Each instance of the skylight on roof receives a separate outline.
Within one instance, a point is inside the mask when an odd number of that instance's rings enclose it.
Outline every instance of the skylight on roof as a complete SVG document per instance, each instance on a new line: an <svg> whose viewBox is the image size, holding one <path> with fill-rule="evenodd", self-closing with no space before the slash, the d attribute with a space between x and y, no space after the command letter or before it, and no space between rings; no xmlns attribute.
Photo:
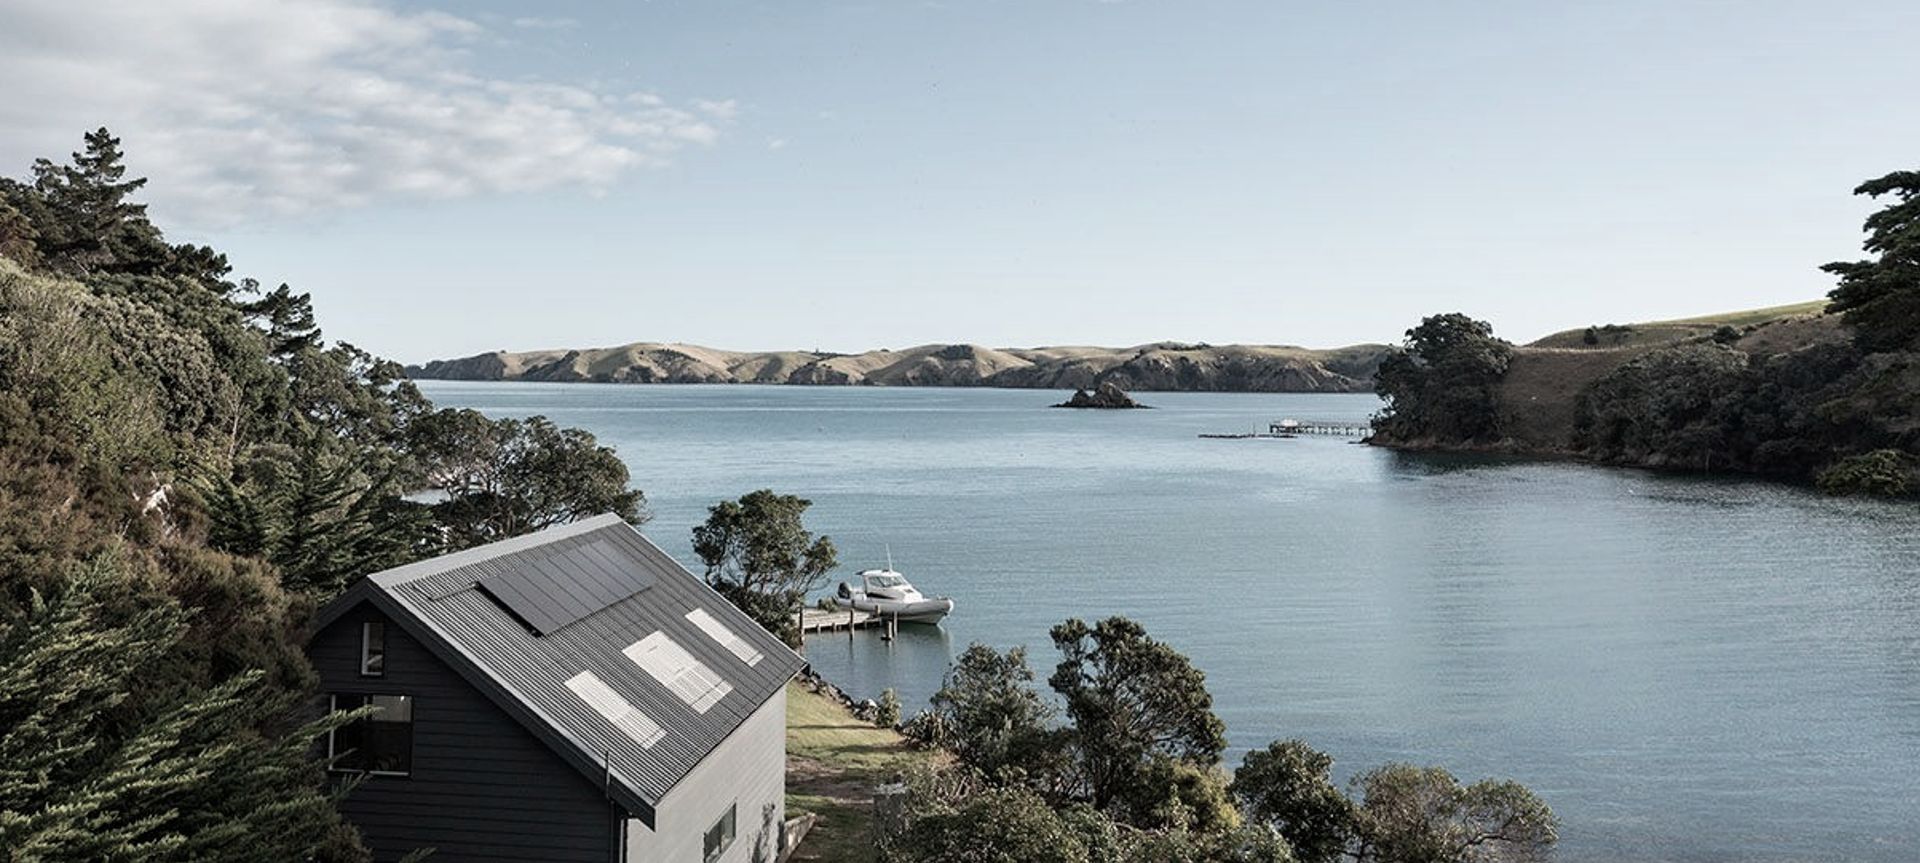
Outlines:
<svg viewBox="0 0 1920 863"><path fill-rule="evenodd" d="M644 748L649 748L665 737L665 731L642 712L631 705L590 671L584 671L566 681L565 685L602 716Z"/></svg>
<svg viewBox="0 0 1920 863"><path fill-rule="evenodd" d="M663 632L657 631L624 649L624 654L695 710L703 713L733 689L730 685L693 657Z"/></svg>
<svg viewBox="0 0 1920 863"><path fill-rule="evenodd" d="M702 608L697 608L685 614L687 619L711 638L750 666L756 665L764 656L746 641Z"/></svg>

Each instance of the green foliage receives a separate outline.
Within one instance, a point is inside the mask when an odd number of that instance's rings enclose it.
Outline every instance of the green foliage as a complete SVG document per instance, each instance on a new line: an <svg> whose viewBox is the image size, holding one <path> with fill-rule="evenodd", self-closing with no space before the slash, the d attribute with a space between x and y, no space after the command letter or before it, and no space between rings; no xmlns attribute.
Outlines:
<svg viewBox="0 0 1920 863"><path fill-rule="evenodd" d="M1208 832L1182 829L1154 831L1123 831L1120 852L1116 859L1122 863L1293 863L1296 859L1284 839L1262 827L1238 827Z"/></svg>
<svg viewBox="0 0 1920 863"><path fill-rule="evenodd" d="M10 259L20 265L29 268L35 268L41 263L37 242L39 235L32 223L5 195L5 187L0 185L0 258Z"/></svg>
<svg viewBox="0 0 1920 863"><path fill-rule="evenodd" d="M1624 364L1586 386L1577 399L1573 444L1577 452L1603 461L1695 470L1738 470L1811 481L1838 462L1880 449L1915 454L1920 438L1912 432L1920 418L1920 355L1898 351L1863 355L1850 343L1827 343L1758 358L1710 341L1658 349ZM1850 469L1837 474L1831 489L1850 488L1837 477L1866 476Z"/></svg>
<svg viewBox="0 0 1920 863"><path fill-rule="evenodd" d="M1686 344L1655 351L1624 364L1589 386L1578 401L1575 445L1601 459L1633 461L1661 466L1711 469L1716 461L1724 468L1734 463L1734 444L1729 435L1729 415L1737 411L1746 382L1747 355L1718 344Z"/></svg>
<svg viewBox="0 0 1920 863"><path fill-rule="evenodd" d="M1379 863L1488 863L1544 859L1557 841L1557 821L1547 805L1522 785L1509 781L1484 780L1465 787L1442 768L1390 763L1356 778L1353 785L1364 795L1358 808L1361 840L1356 858Z"/></svg>
<svg viewBox="0 0 1920 863"><path fill-rule="evenodd" d="M990 777L1014 778L1046 765L1050 743L1047 727L1053 712L1032 685L1036 677L1026 661L1025 648L1015 647L1003 654L977 642L969 646L947 671L942 686L932 697L933 714L949 735L943 742L965 764Z"/></svg>
<svg viewBox="0 0 1920 863"><path fill-rule="evenodd" d="M1102 858L1095 858L1089 844L1112 846L1113 839L1098 834L1114 829L1102 819L1070 816L1054 809L1033 792L1018 788L987 788L970 793L958 801L914 801L915 812L908 828L887 844L882 859L890 863L1091 863Z"/></svg>
<svg viewBox="0 0 1920 863"><path fill-rule="evenodd" d="M259 733L262 722L291 708L290 700L262 686L261 672L241 673L176 696L147 690L146 682L175 654L187 631L187 613L171 601L152 602L127 610L119 600L129 586L109 561L99 560L49 594L31 593L20 612L0 619L0 808L0 846L11 860L253 861L263 859L362 859L350 832L342 826L307 751L339 716L275 735Z"/></svg>
<svg viewBox="0 0 1920 863"><path fill-rule="evenodd" d="M1353 804L1331 781L1332 758L1299 740L1276 741L1265 748L1248 752L1229 787L1247 819L1270 826L1288 841L1300 863L1333 863L1340 860L1355 838L1356 816Z"/></svg>
<svg viewBox="0 0 1920 863"><path fill-rule="evenodd" d="M1063 656L1048 684L1060 695L1072 727L1069 738L1073 764L1070 787L1098 810L1140 812L1142 791L1153 795L1147 806L1160 802L1161 796L1143 786L1161 759L1203 767L1216 766L1226 745L1224 724L1213 712L1203 673L1173 647L1149 638L1139 623L1115 616L1091 626L1072 618L1051 629L1052 640Z"/></svg>
<svg viewBox="0 0 1920 863"><path fill-rule="evenodd" d="M1230 783L1218 766L1225 728L1212 713L1202 674L1176 651L1147 637L1137 622L1112 617L1092 626L1067 620L1051 632L1064 657L1049 683L1066 703L1066 728L1048 729L1049 711L1033 690L1023 652L972 645L949 671L932 710L911 723L957 754L958 767L910 775L904 797L880 808L879 847L887 861L1087 860L1096 863L1370 863L1485 863L1542 859L1557 841L1557 822L1547 805L1518 783L1487 780L1463 787L1446 770L1390 764L1355 779L1359 805L1332 784L1332 758L1294 739L1249 752Z"/></svg>
<svg viewBox="0 0 1920 863"><path fill-rule="evenodd" d="M874 720L876 725L885 728L893 728L900 723L902 703L896 690L890 687L883 690L877 702Z"/></svg>
<svg viewBox="0 0 1920 863"><path fill-rule="evenodd" d="M309 744L325 727L298 723L313 681L300 641L305 614L355 577L455 546L512 535L609 509L637 520L641 501L620 461L587 434L546 423L438 415L395 365L345 344L323 344L309 297L284 286L264 295L250 278L233 283L225 256L205 246L169 246L131 197L146 181L128 178L117 139L100 129L68 166L38 161L31 184L0 178L0 857L9 860L359 860L365 856L353 831L340 822ZM433 508L408 502L407 494L448 476L463 490ZM462 446L485 443L479 462Z"/></svg>
<svg viewBox="0 0 1920 863"><path fill-rule="evenodd" d="M1502 438L1496 390L1511 361L1512 345L1494 337L1491 325L1457 313L1429 316L1407 333L1404 346L1385 357L1375 378L1377 392L1388 404L1374 420L1375 435L1396 442L1430 441L1453 444L1492 443Z"/></svg>
<svg viewBox="0 0 1920 863"><path fill-rule="evenodd" d="M724 501L709 508L709 519L692 530L694 550L705 564L707 582L788 644L798 646L798 627L794 621L807 593L819 587L837 563L837 552L829 536L816 537L804 527L803 516L811 501L761 488L734 501Z"/></svg>
<svg viewBox="0 0 1920 863"><path fill-rule="evenodd" d="M263 557L277 565L287 586L318 597L338 594L356 577L409 562L428 553L439 541L427 507L400 499L391 477L369 478L364 470L316 442L300 460L260 459L251 462L243 486L229 476L218 476L204 485L202 499L208 518L207 543L214 548L240 555Z"/></svg>
<svg viewBox="0 0 1920 863"><path fill-rule="evenodd" d="M14 400L27 415L9 445L32 448L35 456L69 461L82 460L114 471L128 472L167 467L181 438L169 432L164 393L114 355L111 331L103 325L102 302L76 283L30 274L8 261L0 260L0 392Z"/></svg>
<svg viewBox="0 0 1920 863"><path fill-rule="evenodd" d="M34 183L29 187L11 183L5 196L34 222L39 256L51 267L64 273L81 274L117 272L152 273L164 266L170 253L157 230L146 220L145 205L130 202L129 197L147 183L144 178L127 179L120 141L103 128L86 134L84 150L73 154L70 165L57 165L43 158L33 164Z"/></svg>
<svg viewBox="0 0 1920 863"><path fill-rule="evenodd" d="M1132 787L1123 792L1120 799L1124 809L1120 818L1123 822L1143 829L1185 831L1203 835L1210 835L1237 830L1242 822L1228 791L1228 778L1218 766L1204 766L1157 755L1150 759Z"/></svg>
<svg viewBox="0 0 1920 863"><path fill-rule="evenodd" d="M408 428L409 441L432 486L444 492L447 499L433 505L434 517L446 531L452 548L463 548L499 540L600 513L615 512L634 524L644 521L642 492L628 488L628 470L611 449L599 445L591 434L579 429L558 427L544 417L492 420L471 409L448 409L418 416Z"/></svg>
<svg viewBox="0 0 1920 863"><path fill-rule="evenodd" d="M1844 459L1824 470L1817 477L1818 487L1831 494L1863 494L1885 497L1901 497L1913 493L1920 478L1920 460L1899 450L1881 449Z"/></svg>
<svg viewBox="0 0 1920 863"><path fill-rule="evenodd" d="M1829 311L1842 314L1861 347L1868 352L1920 350L1920 171L1898 171L1861 184L1853 191L1876 199L1888 194L1895 200L1865 220L1868 237L1862 248L1879 256L1873 260L1828 263L1823 269L1839 277L1839 283L1830 294Z"/></svg>

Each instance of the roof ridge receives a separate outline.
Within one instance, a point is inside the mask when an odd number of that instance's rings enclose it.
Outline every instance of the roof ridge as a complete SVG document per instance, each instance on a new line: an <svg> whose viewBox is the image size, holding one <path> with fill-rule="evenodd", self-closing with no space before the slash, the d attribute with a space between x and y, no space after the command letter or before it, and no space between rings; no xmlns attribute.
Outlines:
<svg viewBox="0 0 1920 863"><path fill-rule="evenodd" d="M368 575L365 580L372 581L382 587L391 587L477 563L516 553L600 530L614 524L626 525L625 519L615 513L605 513L586 518L433 558L418 561Z"/></svg>

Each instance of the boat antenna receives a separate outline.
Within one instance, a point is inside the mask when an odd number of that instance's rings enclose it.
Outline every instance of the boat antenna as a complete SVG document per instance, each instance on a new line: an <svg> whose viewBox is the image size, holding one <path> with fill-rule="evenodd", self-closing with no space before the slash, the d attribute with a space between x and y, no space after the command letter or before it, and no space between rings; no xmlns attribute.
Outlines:
<svg viewBox="0 0 1920 863"><path fill-rule="evenodd" d="M887 562L887 569L890 571L894 571L893 562L891 556L890 543L885 545Z"/></svg>

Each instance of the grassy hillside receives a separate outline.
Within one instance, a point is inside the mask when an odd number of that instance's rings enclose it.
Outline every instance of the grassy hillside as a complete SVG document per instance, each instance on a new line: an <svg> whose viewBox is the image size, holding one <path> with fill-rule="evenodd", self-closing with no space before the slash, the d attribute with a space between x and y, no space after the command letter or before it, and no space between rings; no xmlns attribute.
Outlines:
<svg viewBox="0 0 1920 863"><path fill-rule="evenodd" d="M1516 348L1499 392L1503 427L1518 448L1559 453L1571 449L1578 396L1586 387L1626 363L1661 348L1694 342L1709 342L1721 327L1732 327L1739 335L1728 346L1751 356L1768 356L1845 339L1838 318L1824 314L1825 300L1805 303L1729 312L1691 318L1595 327L1599 345L1585 344L1586 328L1562 331Z"/></svg>
<svg viewBox="0 0 1920 863"><path fill-rule="evenodd" d="M895 731L874 726L853 716L843 705L796 682L788 685L788 747L787 812L789 819L808 812L820 818L790 859L797 861L870 861L874 859L873 788L916 765L929 764L945 756L915 747Z"/></svg>
<svg viewBox="0 0 1920 863"><path fill-rule="evenodd" d="M1783 321L1822 318L1828 300L1817 301L1677 319L1626 324L1601 324L1554 333L1530 343L1528 347L1582 349L1629 347L1664 344L1688 338L1710 335L1721 326L1730 326L1737 329L1761 326ZM1587 341L1591 331L1594 342Z"/></svg>

